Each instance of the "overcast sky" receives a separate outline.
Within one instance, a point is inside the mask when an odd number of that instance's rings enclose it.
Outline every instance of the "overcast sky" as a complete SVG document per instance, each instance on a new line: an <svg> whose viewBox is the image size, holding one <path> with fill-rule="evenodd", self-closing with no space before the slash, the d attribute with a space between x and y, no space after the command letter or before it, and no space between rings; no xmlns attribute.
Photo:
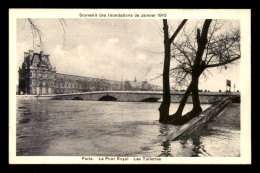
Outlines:
<svg viewBox="0 0 260 173"><path fill-rule="evenodd" d="M135 19L127 20L117 19L113 20L109 19L65 19L67 26L65 36L65 41L62 27L58 19L33 19L40 28L43 34L43 39L46 53L50 54L50 60L53 67L56 67L57 72L61 73L78 75L82 76L103 78L115 80L128 80L133 81L136 75L137 81L146 80L153 84L162 85L162 78L151 80L162 73L163 68L162 64L164 56L159 52L163 52L163 45L162 20L139 20ZM199 89L206 89L212 91L225 90L226 86L226 79L231 79L232 83L232 92L234 82L236 85L236 90L239 89L239 70L240 62L235 65L231 66L226 70L219 71L218 69L211 69L212 76L205 81L202 77L200 80ZM22 65L23 59L23 53L31 49L36 49L36 53L40 51L37 46L33 47L32 35L29 24L23 19L17 19L17 69ZM173 28L178 26L179 20L169 20L169 23ZM190 21L186 22L188 26Z"/></svg>

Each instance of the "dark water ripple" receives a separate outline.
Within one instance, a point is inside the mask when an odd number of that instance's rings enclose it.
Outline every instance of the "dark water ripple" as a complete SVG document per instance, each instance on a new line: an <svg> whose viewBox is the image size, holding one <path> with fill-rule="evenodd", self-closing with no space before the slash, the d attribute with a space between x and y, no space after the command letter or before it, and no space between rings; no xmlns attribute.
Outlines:
<svg viewBox="0 0 260 173"><path fill-rule="evenodd" d="M161 156L165 157L188 156L205 156L218 155L219 148L209 147L214 145L213 143L220 139L228 142L237 140L236 133L227 131L227 133L216 129L192 138L183 139L176 141L162 143L161 139L173 131L176 127L169 125L163 125L158 122L158 108L160 103L108 102L81 101L49 100L32 100L30 101L18 101L17 106L17 155L32 156L42 155L43 156L80 156L84 155L97 156L101 155L116 156ZM171 104L171 114L177 108L178 104ZM187 105L185 111L188 111L192 105ZM210 105L203 105L204 108Z"/></svg>

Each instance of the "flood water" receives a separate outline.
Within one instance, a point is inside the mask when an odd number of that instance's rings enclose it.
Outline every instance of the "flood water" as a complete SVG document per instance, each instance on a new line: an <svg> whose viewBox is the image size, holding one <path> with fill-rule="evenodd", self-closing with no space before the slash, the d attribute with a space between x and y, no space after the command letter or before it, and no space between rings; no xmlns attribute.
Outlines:
<svg viewBox="0 0 260 173"><path fill-rule="evenodd" d="M225 144L230 142L237 142L239 138L237 131L225 132L215 131L211 129L209 133L202 132L177 141L163 142L161 138L174 131L176 127L171 125L163 125L158 122L159 115L158 108L161 103L119 102L91 101L59 100L19 100L17 104L16 130L17 134L16 140L16 152L18 156L164 156L180 157L199 156L219 156L226 155L231 156L239 152L229 151L224 151L219 149L220 144ZM179 104L171 104L170 113L174 113ZM187 104L184 112L188 111L192 108L192 104ZM207 104L202 105L203 110L210 106Z"/></svg>

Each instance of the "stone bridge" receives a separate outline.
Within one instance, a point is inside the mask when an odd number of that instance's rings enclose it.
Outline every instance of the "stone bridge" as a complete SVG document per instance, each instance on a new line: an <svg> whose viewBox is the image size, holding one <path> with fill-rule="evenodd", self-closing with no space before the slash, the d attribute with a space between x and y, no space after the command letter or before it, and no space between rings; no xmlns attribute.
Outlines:
<svg viewBox="0 0 260 173"><path fill-rule="evenodd" d="M97 91L95 92L74 93L66 94L47 95L35 96L39 99L65 100L82 100L103 101L111 101L132 102L157 102L162 100L162 92L154 91ZM236 93L214 92L200 92L199 94L201 103L213 103L218 100L220 100L228 96L235 97L240 97L240 93ZM174 92L172 93L171 94L171 102L174 103L179 103L183 96L184 92ZM190 103L192 102L192 99L190 95L187 102Z"/></svg>

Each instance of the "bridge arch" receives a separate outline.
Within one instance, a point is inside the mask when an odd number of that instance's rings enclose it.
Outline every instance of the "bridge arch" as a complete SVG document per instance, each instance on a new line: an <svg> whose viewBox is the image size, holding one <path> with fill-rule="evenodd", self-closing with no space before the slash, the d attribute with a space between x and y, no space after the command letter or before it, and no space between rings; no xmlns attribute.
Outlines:
<svg viewBox="0 0 260 173"><path fill-rule="evenodd" d="M85 100L83 98L79 97L75 97L71 100Z"/></svg>
<svg viewBox="0 0 260 173"><path fill-rule="evenodd" d="M97 100L99 101L117 101L117 98L112 96L106 95L107 96L102 96L102 97Z"/></svg>
<svg viewBox="0 0 260 173"><path fill-rule="evenodd" d="M151 97L143 99L142 98L141 102L158 102L159 99L160 101L160 98L154 97Z"/></svg>

